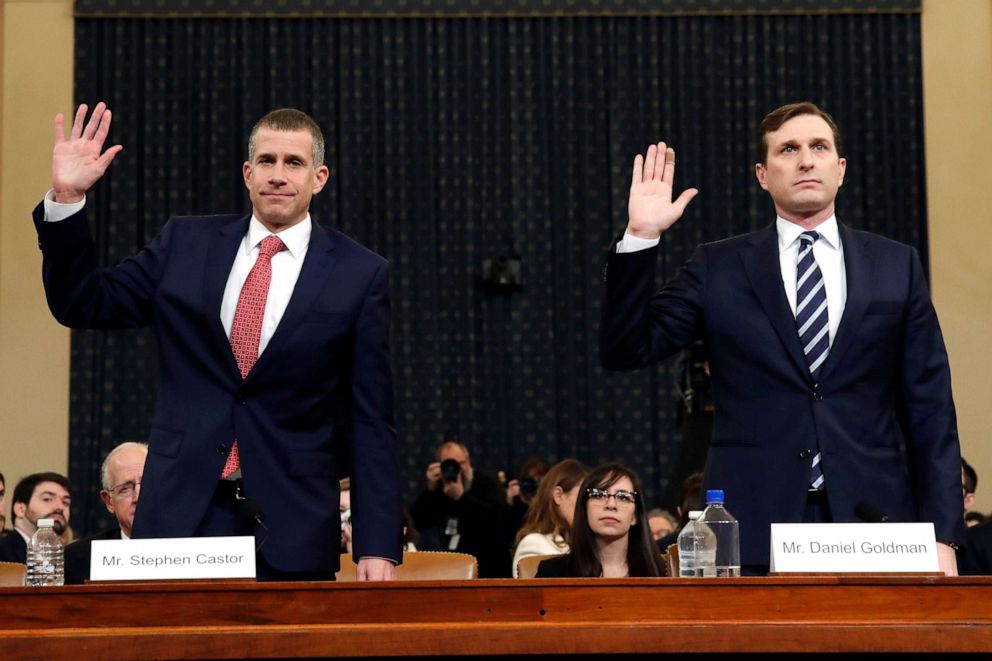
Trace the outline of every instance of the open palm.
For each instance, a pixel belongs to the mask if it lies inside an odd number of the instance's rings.
[[[652,144],[644,155],[638,154],[634,160],[628,206],[629,219],[627,232],[640,238],[653,239],[658,237],[682,216],[688,204],[698,193],[697,189],[691,188],[682,192],[676,200],[672,201],[675,164],[675,152],[662,141],[656,145]]]
[[[111,125],[111,111],[101,101],[95,107],[88,123],[84,124],[88,107],[82,103],[77,110],[69,138],[64,136],[64,119],[61,113],[55,117],[55,141],[52,160],[52,184],[57,202],[75,202],[81,200],[86,191],[101,178],[116,155],[122,150],[122,146],[116,145],[102,151]]]

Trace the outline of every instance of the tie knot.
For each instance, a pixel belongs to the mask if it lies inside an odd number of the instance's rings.
[[[263,255],[270,258],[277,253],[286,249],[286,247],[282,240],[276,236],[268,236],[260,243],[260,256]]]
[[[812,243],[818,239],[820,235],[815,231],[804,231],[800,236],[800,241]]]

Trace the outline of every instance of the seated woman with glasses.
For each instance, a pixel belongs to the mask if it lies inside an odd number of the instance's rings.
[[[529,504],[525,518],[516,538],[516,547],[513,560],[512,572],[515,579],[518,575],[519,561],[526,556],[563,554],[568,552],[570,531],[581,483],[589,472],[589,468],[575,459],[567,459],[552,467],[540,481],[535,495]]]
[[[569,554],[542,561],[538,568],[536,578],[571,577],[657,577],[665,575],[663,562],[653,541],[645,513],[645,508],[637,475],[631,470],[619,464],[613,463],[597,467],[589,474],[580,487],[571,533]]]

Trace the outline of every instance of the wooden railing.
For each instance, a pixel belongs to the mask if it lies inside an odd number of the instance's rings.
[[[372,584],[209,582],[108,584],[53,588],[0,588],[0,659],[60,658],[91,659],[243,658],[439,655],[461,656],[507,654],[641,653],[674,651],[747,652],[810,651],[992,651],[992,578],[892,577],[777,577],[732,579],[490,580]]]

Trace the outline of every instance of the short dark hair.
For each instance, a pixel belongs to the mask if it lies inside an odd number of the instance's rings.
[[[666,575],[666,570],[650,531],[640,480],[634,471],[618,463],[608,463],[593,469],[581,484],[576,504],[571,531],[570,550],[566,557],[567,575],[571,577],[598,577],[602,575],[602,565],[596,550],[595,536],[589,525],[587,512],[588,490],[592,488],[608,489],[623,477],[629,478],[635,492],[635,524],[629,530],[627,557],[629,577],[656,577]]]
[[[813,103],[808,101],[804,101],[784,105],[768,113],[759,124],[756,145],[756,152],[757,162],[767,164],[768,146],[766,139],[767,134],[777,130],[788,121],[796,117],[804,115],[814,115],[819,117],[827,123],[833,134],[834,146],[838,156],[843,156],[842,137],[838,127],[831,116]]]
[[[977,488],[978,478],[977,473],[973,467],[962,457],[962,485],[966,493],[975,493]]]
[[[309,131],[312,138],[312,166],[316,168],[324,165],[325,153],[325,143],[323,134],[318,124],[306,113],[297,109],[289,108],[281,108],[269,112],[256,122],[250,134],[248,144],[248,158],[249,162],[253,161],[255,153],[257,132],[262,128],[267,128],[279,131]]]
[[[6,481],[4,476],[2,472],[0,472],[0,482],[6,484]]]
[[[70,481],[63,475],[53,472],[41,472],[29,475],[21,479],[15,487],[12,496],[12,506],[18,503],[29,504],[34,492],[38,485],[44,482],[53,482],[63,487],[71,495],[73,490]]]

